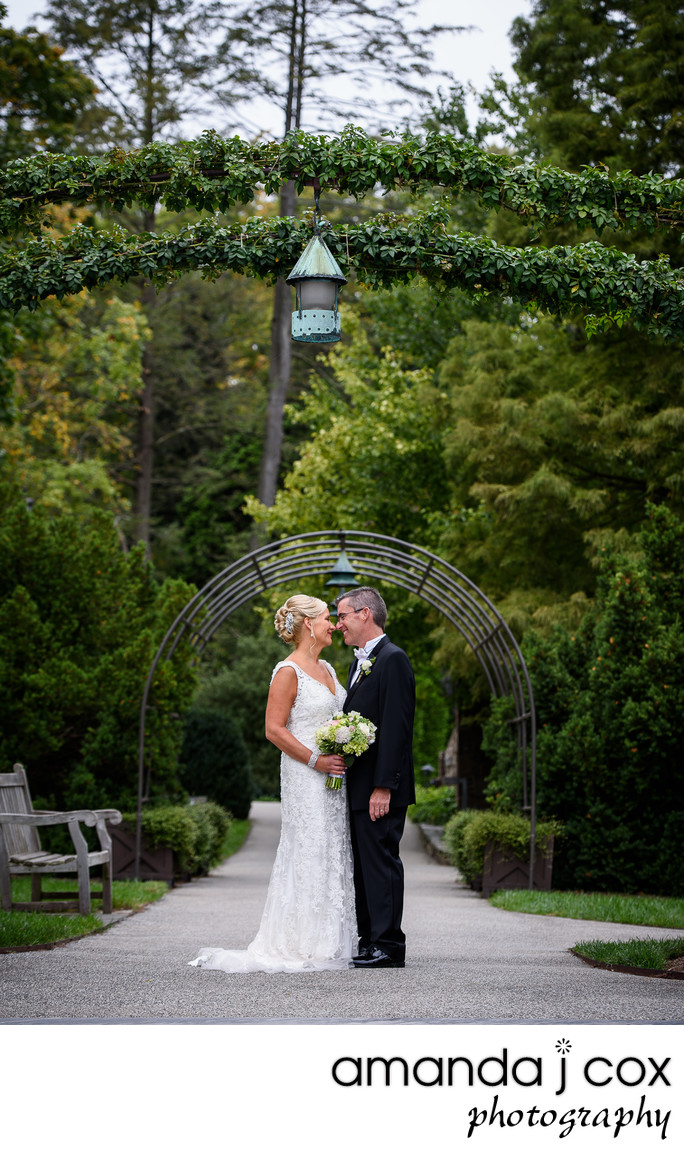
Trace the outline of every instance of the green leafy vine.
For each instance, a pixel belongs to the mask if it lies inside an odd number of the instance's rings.
[[[290,178],[300,190],[313,182],[359,198],[377,186],[409,188],[414,194],[441,185],[450,197],[455,192],[476,193],[487,207],[507,208],[546,225],[578,220],[596,230],[679,228],[684,222],[684,181],[589,169],[577,175],[552,168],[517,164],[512,158],[481,151],[468,142],[441,135],[376,140],[351,125],[336,138],[292,132],[282,143],[248,143],[239,138],[223,139],[211,131],[183,144],[160,143],[132,152],[115,151],[102,158],[43,154],[9,164],[0,175],[0,231],[34,230],[21,248],[0,256],[0,308],[32,308],[49,295],[60,297],[117,280],[145,277],[160,285],[192,269],[211,279],[226,270],[268,279],[278,278],[295,263],[310,234],[306,223],[290,219],[254,219],[228,228],[214,216],[174,233],[132,235],[120,229],[103,235],[81,225],[61,239],[48,238],[42,229],[47,205],[58,202],[105,203],[118,211],[134,201],[150,206],[162,201],[173,211],[188,207],[216,213],[253,198],[257,187],[273,194]],[[328,231],[327,240],[341,265],[354,271],[359,282],[373,288],[390,286],[419,274],[432,283],[484,293],[498,293],[560,314],[589,313],[589,330],[624,321],[672,341],[684,337],[684,280],[665,257],[645,262],[595,241],[571,246],[511,248],[469,233],[448,234],[446,197],[428,211],[404,217],[385,214],[363,224]]]
[[[578,174],[540,165],[517,163],[514,158],[482,151],[469,142],[434,133],[421,140],[409,135],[396,139],[374,139],[358,128],[350,125],[337,138],[293,132],[282,142],[249,143],[238,137],[225,139],[210,130],[191,142],[172,144],[160,142],[131,152],[115,151],[101,157],[42,154],[10,163],[0,175],[0,231],[5,234],[42,222],[46,204],[68,201],[81,205],[102,201],[118,211],[134,201],[150,206],[162,201],[172,211],[191,206],[199,210],[220,211],[251,201],[258,186],[273,194],[289,179],[294,179],[300,191],[318,178],[322,186],[360,199],[378,184],[386,188],[405,188],[414,192],[440,186],[452,193],[475,193],[487,208],[504,208],[548,226],[572,220],[601,231],[641,228],[647,231],[684,226],[684,182],[652,174],[637,178],[629,172],[610,173],[601,167],[588,168]]]
[[[621,323],[627,319],[651,334],[674,340],[684,339],[684,279],[664,258],[646,262],[595,241],[570,247],[515,249],[469,233],[448,234],[445,229],[446,211],[441,204],[409,219],[385,215],[341,231],[327,230],[326,240],[343,269],[355,271],[357,281],[373,288],[390,286],[419,274],[434,284],[514,297],[521,303],[564,314],[588,311],[595,316],[594,326],[600,326],[608,316]],[[192,269],[211,279],[226,270],[272,280],[292,269],[311,233],[307,223],[286,218],[254,219],[233,228],[221,227],[215,219],[205,219],[176,233],[132,235],[122,229],[102,234],[80,225],[62,239],[30,238],[22,248],[0,257],[0,307],[15,311],[24,306],[32,308],[49,295],[60,297],[113,281],[143,276],[161,285]]]

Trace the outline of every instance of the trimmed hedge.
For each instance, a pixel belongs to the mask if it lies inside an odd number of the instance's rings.
[[[176,872],[194,875],[205,874],[222,860],[222,846],[232,818],[230,813],[214,802],[207,802],[189,806],[163,806],[142,810],[142,832],[151,848],[168,847],[174,852]],[[124,813],[123,824],[128,831],[135,834],[136,824],[136,814]]]
[[[529,858],[530,842],[530,821],[522,815],[484,810],[467,810],[459,812],[450,819],[445,828],[443,843],[450,860],[467,882],[473,882],[483,874],[485,848],[488,841],[496,841],[504,851],[515,857],[525,859]],[[551,835],[558,837],[562,832],[562,826],[556,819],[536,822],[536,843],[538,848],[545,849]]]
[[[560,888],[684,896],[684,870],[681,859],[684,836],[684,758],[682,751],[684,692],[684,524],[667,507],[649,505],[647,518],[639,534],[628,539],[624,552],[605,542],[595,602],[574,632],[557,625],[548,636],[529,630],[521,644],[533,687],[538,719],[537,768],[537,810],[562,821],[567,831],[554,858],[554,881]],[[502,703],[495,701],[483,744],[495,764],[488,780],[489,797],[498,804],[520,805],[522,797],[515,736]]]
[[[191,794],[203,795],[232,813],[236,819],[248,818],[253,792],[247,747],[238,728],[226,711],[216,708],[195,708],[190,709],[186,715],[181,749],[179,757],[181,781]]]

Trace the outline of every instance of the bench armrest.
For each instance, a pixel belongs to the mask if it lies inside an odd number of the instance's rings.
[[[121,812],[115,809],[104,809],[91,812],[95,817],[95,826],[101,849],[105,850],[112,851],[112,841],[108,831],[107,822],[114,825],[122,823],[122,816]]]
[[[40,812],[22,813],[8,812],[0,813],[0,824],[14,824],[27,826],[46,826],[82,822],[89,826],[93,826],[107,818],[113,822],[121,821],[120,812],[112,810],[98,812],[85,810],[75,810],[66,812]],[[118,819],[113,816],[118,815]]]
[[[115,809],[104,809],[100,810],[95,810],[91,813],[98,817],[96,819],[110,822],[113,824],[118,824],[122,822],[122,816],[121,812]]]

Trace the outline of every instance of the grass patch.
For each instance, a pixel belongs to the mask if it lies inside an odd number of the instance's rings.
[[[16,911],[0,911],[0,947],[18,947],[52,943],[65,940],[94,932],[102,929],[102,920],[93,914],[85,916],[79,915],[44,914],[40,913]]]
[[[674,929],[684,929],[684,899],[641,895],[609,894],[594,892],[553,891],[545,892],[521,890],[495,892],[490,898],[491,904],[505,910],[578,919],[660,927]]]
[[[61,914],[48,911],[29,912],[15,910],[0,912],[0,947],[16,947],[42,945],[70,939],[102,930],[103,925],[101,917],[94,913],[85,916],[78,914]],[[113,910],[137,910],[163,896],[168,890],[166,882],[154,881],[116,880],[113,884]],[[12,878],[12,891],[14,902],[31,902],[31,881],[29,875]],[[42,885],[44,890],[54,890],[77,893],[78,885],[76,880],[44,876]],[[92,890],[101,889],[101,883],[96,880],[91,883]]]
[[[113,907],[114,911],[130,909],[136,910],[149,903],[160,899],[168,890],[167,883],[160,881],[114,880],[113,885]],[[19,902],[31,902],[31,876],[19,876],[12,879],[12,890],[13,900]],[[78,885],[76,880],[45,876],[42,882],[43,891],[61,891],[77,893]],[[101,890],[101,882],[95,879],[91,884],[91,890],[96,891]],[[28,913],[35,917],[40,916],[41,912],[13,912],[8,913]],[[64,917],[52,914],[53,918]]]
[[[102,919],[97,915],[61,914],[49,912],[0,911],[0,947],[17,947],[47,944],[66,940],[102,930]],[[137,910],[148,904],[161,898],[168,890],[167,883],[160,881],[114,880],[113,885],[113,910]],[[222,845],[222,858],[227,858],[240,849],[247,837],[251,824],[246,820],[232,820]],[[31,876],[19,876],[12,879],[12,891],[14,902],[31,902]],[[78,889],[77,881],[66,878],[44,876],[42,884],[44,891],[56,890],[76,893]],[[101,882],[95,879],[91,884],[91,890],[101,890]]]
[[[646,938],[621,941],[586,940],[579,943],[573,948],[576,952],[596,961],[616,965],[632,966],[656,970],[663,970],[669,961],[684,956],[684,939],[667,939]]]
[[[233,819],[229,827],[224,840],[222,848],[222,858],[225,859],[237,852],[244,843],[250,830],[251,824],[249,819],[239,820]]]

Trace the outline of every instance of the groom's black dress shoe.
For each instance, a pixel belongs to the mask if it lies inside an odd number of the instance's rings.
[[[369,968],[373,969],[386,967],[401,968],[405,966],[404,960],[394,960],[387,953],[375,946],[371,945],[361,952],[357,958],[352,959],[353,966],[359,968]]]

